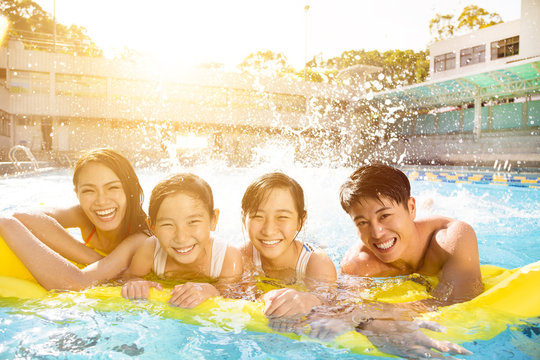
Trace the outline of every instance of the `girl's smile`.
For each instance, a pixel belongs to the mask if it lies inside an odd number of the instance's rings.
[[[174,262],[185,265],[199,263],[205,258],[205,254],[210,252],[211,244],[211,231],[214,231],[217,221],[217,214],[208,214],[208,210],[202,201],[194,197],[184,193],[176,193],[166,197],[162,202],[157,213],[154,231],[161,245],[165,250],[173,262],[169,266],[175,267]],[[174,270],[173,268],[166,271]]]

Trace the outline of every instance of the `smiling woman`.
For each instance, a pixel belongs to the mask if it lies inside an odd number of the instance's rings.
[[[149,235],[149,231],[146,221],[146,215],[142,209],[143,193],[137,177],[129,161],[116,151],[109,149],[94,149],[83,154],[76,164],[73,179],[74,188],[80,204],[65,208],[56,208],[38,212],[18,213],[13,215],[19,220],[46,245],[67,259],[78,263],[85,264],[93,263],[112,251],[126,238],[131,236],[142,237]],[[68,233],[64,228],[79,228],[84,240],[83,244]]]

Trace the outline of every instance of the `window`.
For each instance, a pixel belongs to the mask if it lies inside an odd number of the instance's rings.
[[[10,120],[8,114],[2,111],[0,111],[0,135],[3,136],[10,136]]]
[[[107,87],[105,78],[96,77],[80,75],[64,74],[57,73],[56,76],[56,95],[67,96],[90,97],[105,97]]]
[[[455,68],[455,63],[456,57],[455,53],[452,52],[441,55],[435,56],[434,61],[434,68],[435,72],[439,72]]]
[[[460,50],[460,66],[462,67],[468,65],[476,64],[485,62],[485,45],[481,45],[470,48]]]
[[[50,90],[49,73],[22,71],[17,70],[11,73],[10,86],[10,90],[12,93],[31,94],[48,94]]]
[[[497,41],[491,43],[491,60],[495,60],[495,59],[507,57],[519,54],[519,36],[512,37]]]

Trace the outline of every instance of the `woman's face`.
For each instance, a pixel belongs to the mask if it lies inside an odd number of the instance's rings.
[[[97,229],[104,231],[113,231],[120,228],[124,220],[127,208],[127,198],[121,182],[117,175],[109,167],[97,162],[89,162],[80,171],[76,191],[81,207],[87,216]]]
[[[302,228],[302,223],[297,212],[294,199],[289,189],[285,188],[274,188],[268,192],[267,196],[254,213],[247,215],[244,221],[250,240],[263,257],[271,259],[276,259],[284,254],[290,247],[294,240],[297,233]]]
[[[191,264],[199,261],[205,255],[209,242],[210,244],[211,231],[215,231],[218,215],[216,209],[213,214],[209,214],[207,208],[203,202],[195,197],[182,193],[176,193],[165,198],[161,204],[157,213],[154,228],[154,232],[162,247],[167,253],[170,258],[179,263],[184,264]]]

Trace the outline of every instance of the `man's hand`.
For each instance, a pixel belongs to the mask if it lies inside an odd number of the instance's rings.
[[[410,359],[435,358],[440,358],[455,359],[452,357],[447,357],[442,353],[468,355],[472,353],[461,346],[450,342],[432,339],[419,330],[422,328],[444,333],[445,328],[434,322],[418,320],[410,321],[380,320],[372,320],[366,324],[364,329],[360,331],[364,335],[381,351],[390,354],[399,356]]]

